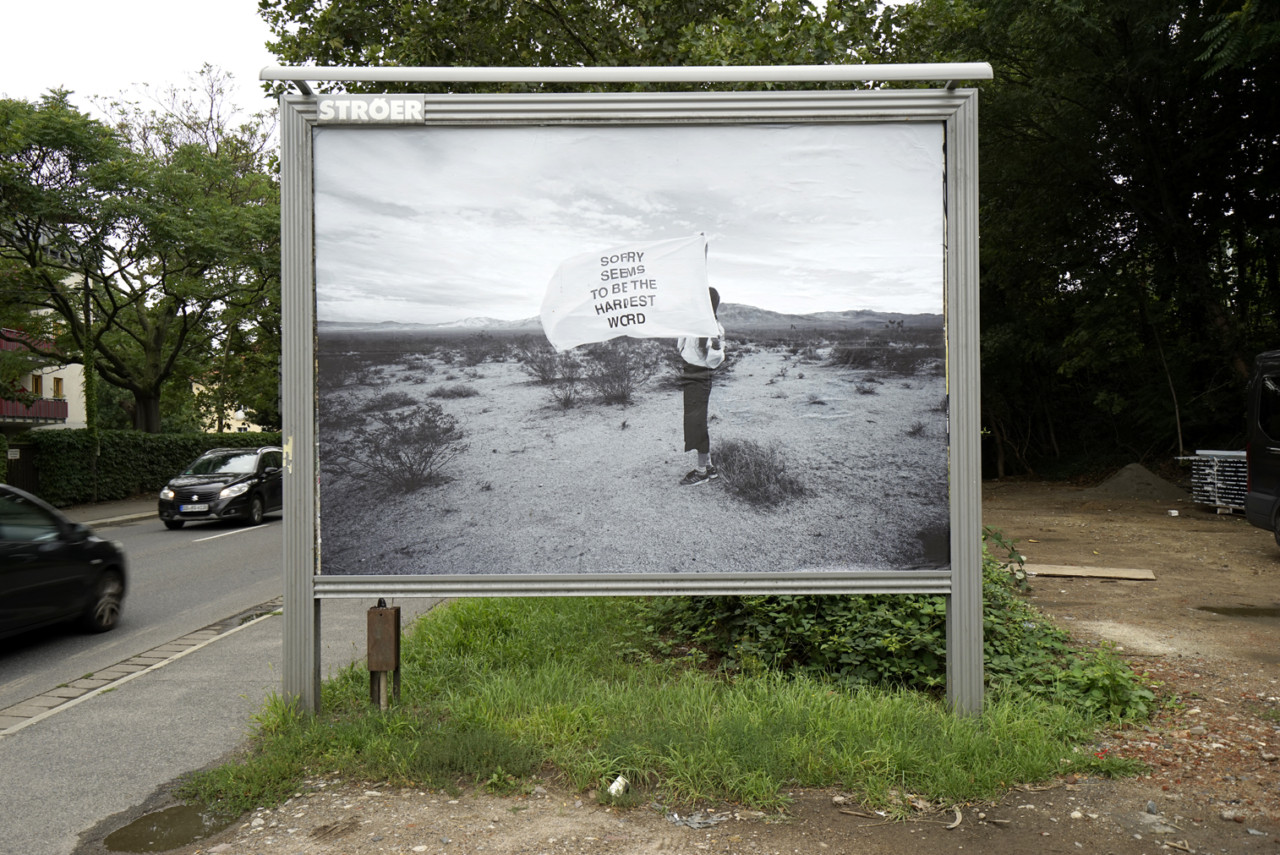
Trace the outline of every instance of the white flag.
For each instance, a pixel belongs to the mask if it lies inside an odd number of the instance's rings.
[[[570,258],[561,263],[548,285],[541,310],[541,322],[548,341],[560,351],[586,343],[604,341],[621,336],[641,338],[716,337],[719,333],[708,290],[705,235],[699,234],[691,237],[629,244]]]

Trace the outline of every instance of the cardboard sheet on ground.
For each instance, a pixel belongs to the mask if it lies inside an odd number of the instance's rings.
[[[1035,565],[1027,564],[1025,568],[1029,575],[1064,577],[1099,578],[1119,579],[1141,581],[1153,581],[1155,577],[1153,572],[1147,569],[1091,567],[1059,565]]]

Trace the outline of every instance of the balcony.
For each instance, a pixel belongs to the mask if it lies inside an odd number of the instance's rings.
[[[67,400],[39,399],[29,406],[13,401],[0,400],[0,425],[12,425],[16,424],[35,425],[65,423],[68,416],[68,404]]]

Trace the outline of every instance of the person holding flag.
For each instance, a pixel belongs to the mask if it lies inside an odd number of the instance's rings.
[[[681,382],[683,392],[685,452],[697,451],[697,465],[679,481],[679,486],[692,486],[706,483],[720,475],[711,461],[708,421],[708,407],[714,371],[725,362],[724,329],[718,320],[719,293],[712,286],[708,291],[712,312],[716,317],[717,337],[679,337],[677,344],[683,363]]]
[[[548,342],[558,351],[621,337],[676,339],[683,361],[681,383],[683,388],[685,451],[698,451],[697,466],[680,481],[680,485],[696,485],[719,477],[710,457],[708,406],[713,372],[725,361],[724,330],[718,319],[719,294],[707,284],[708,245],[704,232],[687,237],[632,243],[573,256],[561,262],[548,283],[539,316]]]

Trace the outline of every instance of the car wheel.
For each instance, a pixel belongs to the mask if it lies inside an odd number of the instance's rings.
[[[265,508],[262,498],[258,495],[254,495],[251,500],[248,517],[248,522],[252,525],[259,525],[263,523]]]
[[[163,520],[165,527],[170,530],[177,530],[182,528],[184,524],[185,520]]]
[[[123,579],[117,572],[108,571],[99,579],[95,593],[83,618],[83,624],[89,632],[104,632],[113,629],[118,621],[121,609],[124,590]]]
[[[1274,522],[1274,535],[1278,547],[1280,547],[1280,513],[1278,513]]]

